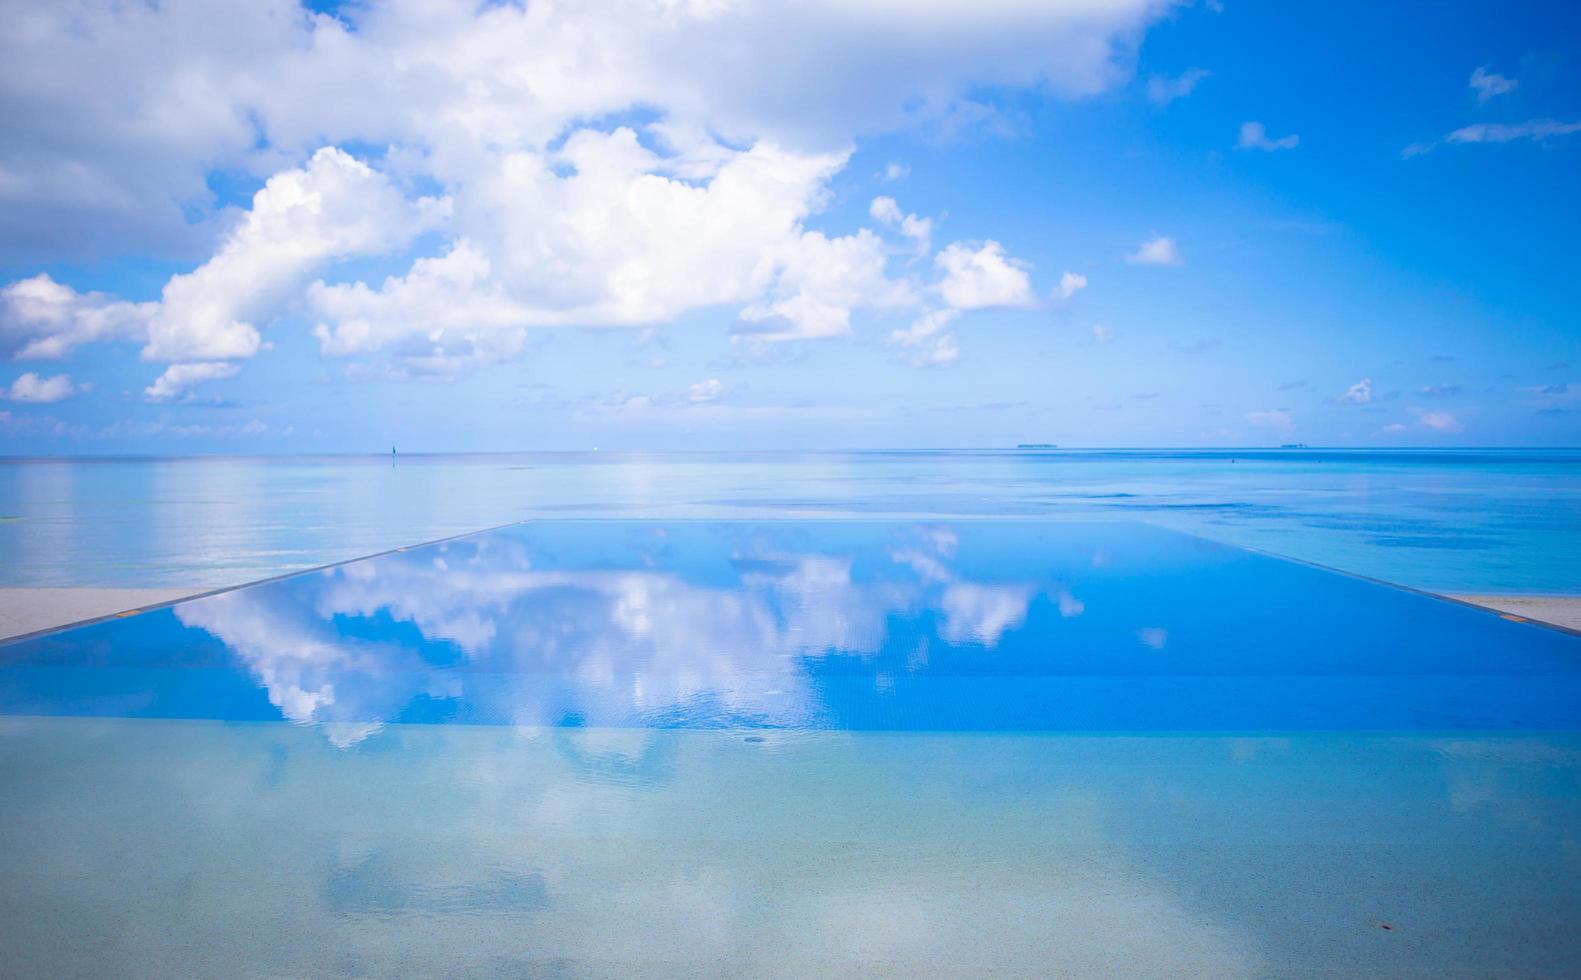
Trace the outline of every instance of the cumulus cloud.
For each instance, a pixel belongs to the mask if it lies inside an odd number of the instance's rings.
[[[1054,291],[1054,297],[1061,302],[1068,301],[1074,297],[1076,293],[1088,286],[1088,280],[1086,276],[1068,270],[1062,273],[1060,280]]]
[[[26,372],[15,379],[9,389],[8,394],[9,399],[16,402],[42,404],[59,402],[76,393],[79,389],[73,385],[69,376],[65,374],[44,378],[33,372]]]
[[[945,274],[937,289],[948,306],[960,310],[970,310],[997,307],[1023,307],[1032,305],[1033,299],[1026,264],[1007,255],[1003,247],[997,241],[989,240],[981,243],[955,242],[948,246],[935,257],[935,264]]]
[[[1478,104],[1484,104],[1494,97],[1514,91],[1518,85],[1518,80],[1489,71],[1486,66],[1478,66],[1473,72],[1469,81],[1470,87],[1476,91]]]
[[[892,161],[885,166],[878,176],[883,182],[892,182],[901,180],[910,175],[910,166],[903,163]]]
[[[527,340],[524,325],[551,320],[549,312],[528,307],[509,296],[490,278],[490,261],[472,244],[463,240],[442,256],[418,259],[405,276],[391,276],[376,290],[360,282],[330,286],[320,281],[308,287],[308,307],[321,318],[314,332],[324,356],[341,357],[371,353],[387,346],[413,345],[403,349],[410,359],[435,358],[504,357],[519,352]]]
[[[206,262],[168,282],[157,306],[69,294],[50,316],[6,317],[0,341],[40,357],[112,335],[145,339],[146,358],[187,364],[237,360],[257,353],[267,321],[305,299],[326,356],[369,356],[380,351],[438,369],[519,352],[521,331],[540,325],[653,325],[711,305],[736,305],[761,340],[843,335],[854,307],[888,304],[910,287],[888,281],[870,260],[878,243],[860,234],[832,238],[807,227],[860,136],[890,128],[984,117],[968,93],[996,85],[1035,86],[1064,98],[1095,94],[1126,80],[1140,31],[1168,9],[1163,0],[1124,0],[1080,9],[1023,0],[990,0],[971,9],[873,0],[833,3],[598,2],[556,5],[389,2],[314,14],[290,0],[132,5],[93,0],[67,8],[37,5],[23,30],[0,38],[0,80],[12,139],[0,189],[8,220],[0,249],[28,243],[29,255],[191,250],[195,237],[228,223]],[[401,251],[427,229],[442,241],[379,284],[334,281],[331,268],[346,259]],[[270,179],[238,220],[221,222],[207,178],[216,171]],[[919,254],[928,251],[928,220],[902,214],[897,225]],[[360,161],[337,147],[386,147]],[[753,50],[750,67],[718,52]],[[588,123],[624,114],[627,126]],[[898,180],[905,167],[892,163],[882,176]]]
[[[908,285],[890,280],[885,275],[886,257],[882,242],[874,233],[862,228],[857,234],[830,239],[820,232],[808,231],[780,251],[781,269],[768,297],[742,309],[743,328],[755,338],[773,340],[807,339],[849,335],[852,309],[903,305],[913,299]]]
[[[79,345],[95,341],[120,339],[141,340],[146,337],[148,327],[158,304],[124,302],[97,292],[79,293],[44,273],[13,282],[0,289],[0,355],[24,359],[57,359]]]
[[[1292,134],[1274,139],[1269,139],[1264,123],[1249,121],[1241,124],[1236,148],[1242,150],[1258,150],[1270,152],[1295,148],[1299,143],[1299,135]]]
[[[1136,251],[1126,256],[1126,261],[1133,264],[1171,266],[1182,265],[1182,260],[1178,252],[1176,244],[1172,238],[1164,236],[1156,236],[1141,244]]]
[[[1177,76],[1154,75],[1148,80],[1146,91],[1148,99],[1155,104],[1162,106],[1189,95],[1202,80],[1208,77],[1212,73],[1200,68],[1192,68]]]
[[[1114,330],[1107,326],[1099,324],[1094,324],[1091,329],[1091,333],[1094,340],[1098,345],[1105,345],[1111,342],[1114,337]]]
[[[246,358],[256,353],[261,339],[253,320],[273,312],[287,295],[303,286],[315,268],[332,259],[397,250],[445,216],[449,202],[429,197],[409,202],[386,177],[337,148],[324,148],[315,153],[306,166],[277,173],[254,197],[250,211],[209,260],[190,273],[175,276],[165,285],[143,355],[152,360]]]
[[[220,362],[172,363],[144,392],[145,398],[154,402],[171,401],[185,393],[187,389],[202,382],[234,377],[240,369],[234,364]]]

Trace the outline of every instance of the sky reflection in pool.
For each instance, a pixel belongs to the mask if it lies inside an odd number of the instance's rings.
[[[25,972],[325,974],[550,972],[577,975],[825,972],[1234,975],[1566,972],[1581,955],[1581,637],[1141,525],[549,522],[399,552],[0,647],[0,951]]]
[[[566,522],[524,525],[359,561],[3,648],[0,707],[12,713],[274,720],[337,726],[337,739],[355,739],[393,722],[576,726],[873,730],[1419,730],[1572,728],[1581,716],[1581,639],[1475,610],[1142,525],[789,523],[745,525]]]

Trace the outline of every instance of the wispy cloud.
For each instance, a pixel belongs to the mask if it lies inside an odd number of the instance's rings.
[[[1344,393],[1337,397],[1336,402],[1344,404],[1365,404],[1371,402],[1373,398],[1372,382],[1370,378],[1364,378],[1349,387]]]
[[[1088,285],[1087,276],[1067,270],[1062,275],[1053,293],[1054,298],[1063,302],[1067,302]]]
[[[879,179],[885,182],[895,182],[903,179],[911,174],[909,165],[896,161],[890,161],[877,175]]]
[[[1488,71],[1487,66],[1479,66],[1473,72],[1469,81],[1469,86],[1477,92],[1477,103],[1484,104],[1494,97],[1514,91],[1518,86],[1518,80]]]
[[[916,254],[920,256],[926,255],[931,249],[932,219],[903,212],[895,198],[888,196],[879,196],[871,202],[869,212],[870,216],[884,226],[898,230],[905,238],[909,239]]]
[[[1551,119],[1535,119],[1513,124],[1491,123],[1472,124],[1453,131],[1438,141],[1427,143],[1413,143],[1402,150],[1402,156],[1408,158],[1427,153],[1443,144],[1499,144],[1525,140],[1541,142],[1581,132],[1581,121],[1568,122]]]
[[[1440,433],[1460,433],[1464,427],[1454,414],[1444,411],[1426,411],[1418,409],[1412,409],[1418,413],[1418,424],[1422,427]]]
[[[1293,149],[1299,145],[1299,135],[1291,134],[1277,138],[1270,138],[1263,123],[1254,121],[1248,121],[1241,124],[1236,148],[1240,150],[1258,150],[1268,152]]]
[[[1273,429],[1280,432],[1288,432],[1292,430],[1294,425],[1294,419],[1289,410],[1280,408],[1249,412],[1245,417],[1248,422],[1260,427]]]
[[[945,329],[960,315],[957,309],[945,308],[927,312],[916,318],[908,328],[893,331],[890,336],[890,342],[911,351],[907,359],[914,367],[948,367],[956,362],[960,355],[958,344],[953,334]]]
[[[1174,239],[1167,236],[1156,235],[1143,243],[1133,252],[1126,256],[1126,261],[1132,264],[1166,266],[1178,266],[1183,262]]]
[[[1164,106],[1191,93],[1200,82],[1210,76],[1212,72],[1199,68],[1191,68],[1177,76],[1155,75],[1148,79],[1146,90],[1148,99],[1156,105]]]

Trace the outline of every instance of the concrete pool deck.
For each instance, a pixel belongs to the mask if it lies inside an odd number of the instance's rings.
[[[208,590],[192,588],[141,589],[136,588],[60,587],[26,588],[0,588],[0,639],[8,638],[173,601]]]
[[[82,587],[0,588],[0,640],[174,601],[213,590],[220,586],[152,589]],[[1490,595],[1456,595],[1449,598],[1516,616],[1573,630],[1581,630],[1581,597],[1562,596]]]

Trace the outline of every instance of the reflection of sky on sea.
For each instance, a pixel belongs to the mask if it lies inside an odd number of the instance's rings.
[[[619,727],[941,731],[1171,731],[1572,729],[1581,717],[1581,639],[1476,610],[1141,525],[813,522],[740,524],[571,521],[534,523],[367,559],[0,649],[0,709],[12,713],[284,720],[320,726],[336,744],[353,745],[390,723]]]

